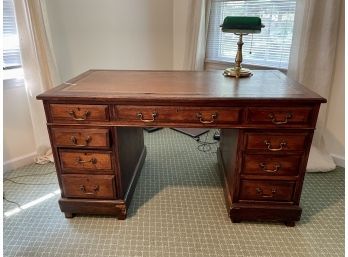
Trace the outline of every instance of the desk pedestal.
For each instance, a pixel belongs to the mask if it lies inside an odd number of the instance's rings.
[[[54,126],[49,128],[50,133],[55,156],[60,156],[55,160],[61,160],[56,165],[61,188],[63,197],[59,200],[59,204],[61,211],[65,213],[65,218],[72,218],[74,214],[98,214],[115,216],[122,220],[126,218],[127,213],[136,184],[146,157],[146,148],[144,145],[143,133],[142,128],[106,128],[108,143],[114,142],[105,148],[108,150],[89,150],[76,148],[67,150],[62,147],[57,147],[57,141],[61,141],[61,137],[57,136],[57,131],[61,132],[67,129],[71,135],[72,128]],[[78,169],[73,169],[69,166],[71,154],[76,159],[72,161],[73,166],[78,166]],[[102,131],[105,128],[96,128],[94,131]],[[93,129],[86,128],[90,134]],[[97,138],[97,132],[93,135]],[[76,132],[78,137],[80,132]]]
[[[263,220],[282,221],[289,226],[294,226],[296,221],[300,220],[302,210],[299,206],[299,203],[305,170],[310,148],[310,144],[312,139],[313,131],[277,130],[266,131],[251,130],[221,129],[221,137],[220,146],[217,152],[217,156],[219,169],[222,180],[228,213],[233,222],[239,222],[243,220]],[[283,142],[284,148],[277,146]],[[266,143],[271,140],[271,147]]]

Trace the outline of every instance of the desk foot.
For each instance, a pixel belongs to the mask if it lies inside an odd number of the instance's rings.
[[[295,221],[285,221],[284,224],[289,227],[294,227],[295,225]]]
[[[302,211],[300,207],[296,206],[274,206],[260,205],[262,204],[257,205],[255,204],[251,205],[238,203],[233,203],[229,213],[232,222],[234,223],[242,221],[277,221],[284,222],[285,225],[291,227],[295,226],[295,221],[299,221],[301,216]]]
[[[124,201],[120,200],[105,200],[83,199],[77,199],[61,198],[59,201],[59,205],[62,212],[64,212],[66,218],[73,218],[75,214],[86,214],[105,215],[116,216],[120,220],[126,219],[127,213],[127,207]]]
[[[74,214],[70,212],[64,212],[65,218],[73,218],[74,216]]]
[[[120,209],[119,210],[118,217],[116,217],[120,220],[125,220],[127,216],[127,208],[125,204],[126,203],[122,203],[120,204],[116,204],[116,208]]]

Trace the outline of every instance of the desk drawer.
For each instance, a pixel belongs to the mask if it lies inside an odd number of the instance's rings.
[[[239,199],[241,200],[245,200],[268,201],[277,201],[288,202],[292,201],[295,184],[295,182],[281,181],[247,180],[241,180]]]
[[[68,104],[50,104],[50,110],[53,121],[81,122],[96,121],[109,121],[109,114],[107,105],[90,105]]]
[[[92,172],[90,173],[112,172],[112,163],[111,152],[103,151],[98,152],[84,151],[60,150],[59,152],[61,167],[63,173],[81,173]]]
[[[312,116],[313,108],[309,107],[304,107],[282,108],[284,107],[276,108],[272,107],[264,108],[256,108],[250,107],[247,111],[247,122],[250,124],[259,124],[279,126],[283,127],[290,126],[301,126],[310,125]]]
[[[52,128],[52,133],[56,146],[61,147],[68,147],[91,148],[108,148],[110,145],[110,138],[109,129],[88,129],[80,128],[82,129],[60,128]]]
[[[246,148],[248,150],[260,150],[268,152],[274,152],[297,151],[303,151],[305,148],[308,134],[302,134],[272,133],[266,134],[268,133],[247,133]]]
[[[116,106],[116,119],[120,121],[130,121],[135,123],[144,124],[179,123],[202,124],[208,125],[211,124],[230,124],[239,123],[241,108],[209,107],[187,107],[161,106]]]
[[[258,154],[246,154],[243,161],[243,165],[242,174],[245,175],[275,176],[297,176],[299,172],[299,168],[301,161],[301,156],[297,155],[280,155]]]
[[[115,185],[114,176],[112,175],[62,175],[61,179],[63,187],[63,191],[64,197],[79,198],[88,198],[111,199],[116,199]]]

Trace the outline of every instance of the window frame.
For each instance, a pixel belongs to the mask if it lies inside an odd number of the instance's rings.
[[[3,63],[2,72],[3,82],[3,86],[6,90],[8,88],[19,87],[23,87],[25,86],[24,81],[24,75],[21,56],[20,50],[20,46],[18,45],[18,48],[14,48],[12,49],[18,50],[19,53],[20,65],[4,66],[4,61]],[[19,39],[17,22],[15,14],[14,5],[13,0],[7,0],[3,0],[3,5],[4,1],[8,1],[11,2],[13,8],[10,12],[6,13],[7,15],[11,13],[14,17],[10,17],[14,19],[15,25],[16,34],[12,34],[18,38],[18,43],[19,45]],[[3,52],[2,53],[4,59],[4,52],[5,48],[3,48]],[[5,40],[5,36],[3,34],[3,40]],[[4,6],[3,7],[3,13],[4,11]],[[3,18],[4,20],[4,16],[3,14]]]
[[[208,38],[209,40],[208,31],[209,30],[207,27],[207,36],[206,53],[204,61],[205,69],[209,70],[212,69],[224,69],[227,67],[233,67],[235,63],[234,61],[218,60],[209,59],[207,56],[208,48]],[[271,66],[255,64],[249,64],[242,62],[242,67],[253,69],[258,70],[256,69],[271,70],[278,70],[286,74],[288,70],[288,68],[284,68]],[[216,13],[222,13],[222,5],[219,5],[217,11],[216,9]],[[227,1],[229,0],[221,1],[223,0],[218,0],[215,2],[233,2],[233,0]],[[236,43],[234,47],[237,48],[237,40]],[[247,1],[245,0],[235,0],[238,1]],[[246,51],[245,46],[244,46],[243,50]],[[251,36],[250,34],[246,36]]]

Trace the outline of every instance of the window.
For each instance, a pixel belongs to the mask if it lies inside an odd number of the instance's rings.
[[[283,69],[287,69],[289,59],[293,28],[296,0],[241,0],[233,1],[213,0],[209,22],[206,62],[216,62],[220,61],[229,62],[234,62],[237,50],[237,46],[238,36],[231,33],[222,33],[220,26],[226,16],[257,16],[261,18],[262,22],[265,26],[262,30],[260,34],[256,34],[243,36],[243,64],[276,68]]]
[[[3,0],[3,71],[4,69],[3,75],[4,85],[12,84],[23,85],[23,73],[21,61],[19,44],[19,40],[16,23],[14,7],[13,0]]]

